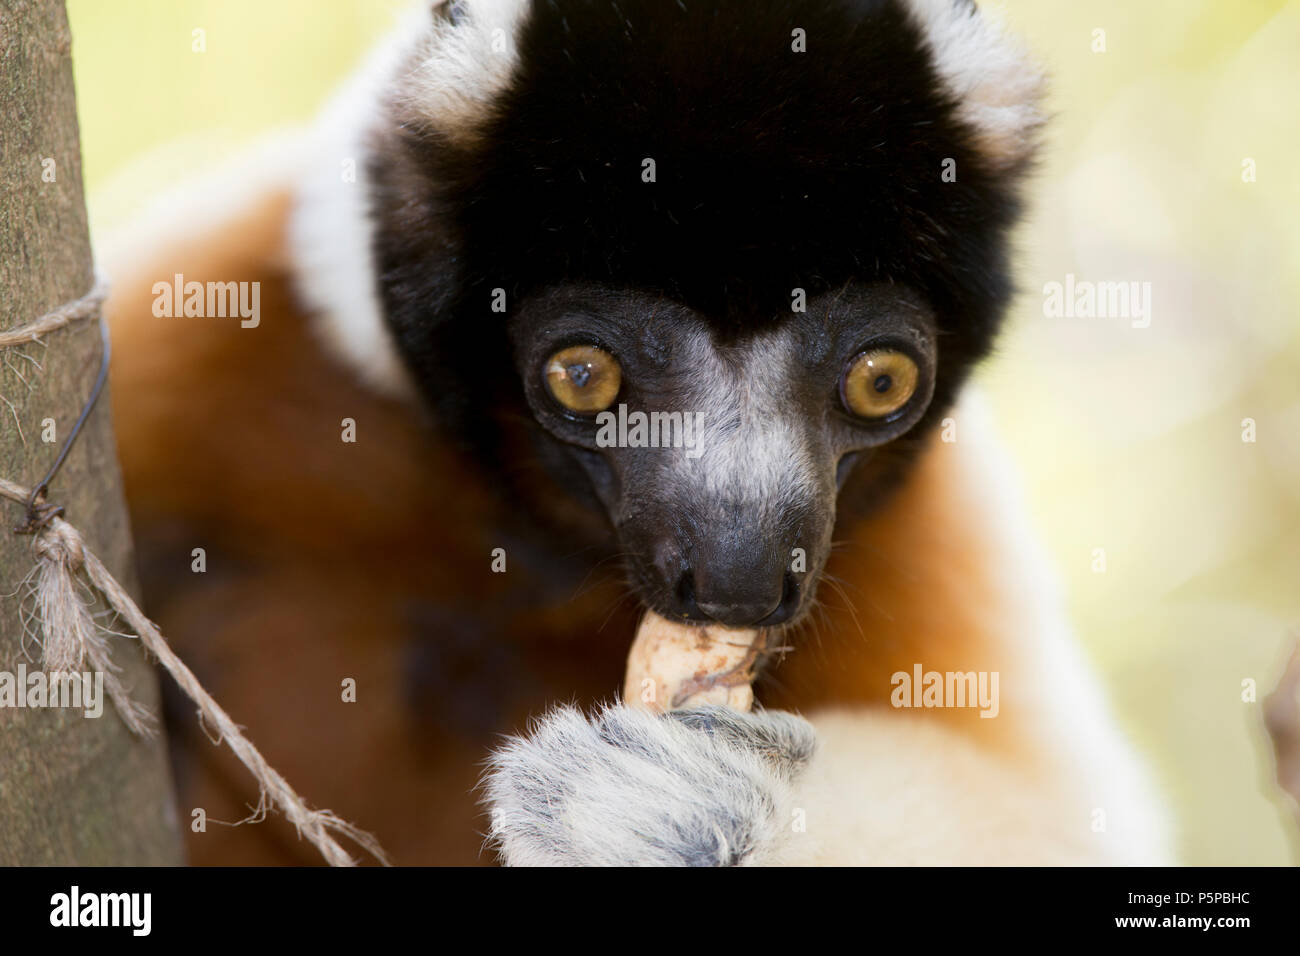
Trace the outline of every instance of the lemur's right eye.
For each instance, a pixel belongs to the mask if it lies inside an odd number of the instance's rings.
[[[566,409],[577,414],[590,415],[608,408],[616,398],[621,388],[621,369],[617,360],[609,353],[595,346],[577,345],[565,348],[553,354],[546,362],[545,373],[547,387],[552,396]]]

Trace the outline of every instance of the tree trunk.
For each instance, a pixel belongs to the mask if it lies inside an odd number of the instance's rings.
[[[72,709],[0,707],[0,864],[175,864],[184,861],[163,738],[135,738],[107,701],[98,720]],[[93,285],[93,272],[83,194],[69,32],[63,0],[0,0],[0,330],[24,325],[54,307],[84,295]],[[46,335],[45,342],[0,351],[0,476],[27,486],[35,484],[53,462],[90,391],[100,362],[100,333],[94,321],[82,321]],[[106,394],[102,396],[52,487],[48,498],[66,508],[66,516],[118,580],[135,592],[132,548]],[[30,540],[9,532],[23,517],[19,505],[0,503],[0,671],[37,670],[40,652],[23,636],[21,582],[34,565]],[[110,636],[112,652],[134,697],[161,716],[157,678],[134,641]]]

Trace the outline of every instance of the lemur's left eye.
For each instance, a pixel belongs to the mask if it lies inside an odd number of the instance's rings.
[[[593,414],[608,408],[618,395],[621,384],[621,368],[616,359],[609,353],[595,346],[578,345],[565,348],[550,356],[545,367],[546,384],[551,394],[564,408],[579,414]]]
[[[903,352],[891,349],[872,349],[861,354],[852,361],[842,377],[840,387],[842,400],[847,409],[857,416],[870,419],[884,418],[900,410],[914,394],[918,383],[919,371],[915,361]]]

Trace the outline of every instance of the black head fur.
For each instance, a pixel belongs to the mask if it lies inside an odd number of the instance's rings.
[[[581,282],[665,297],[706,317],[721,339],[738,338],[788,317],[793,289],[805,289],[809,298],[856,283],[896,283],[920,294],[934,314],[940,340],[934,398],[913,436],[941,418],[975,361],[988,351],[1009,298],[1008,230],[1018,214],[1017,187],[1024,163],[1002,169],[984,155],[934,69],[923,36],[897,0],[536,0],[516,36],[517,64],[508,88],[487,109],[472,136],[452,135],[412,114],[409,99],[392,106],[371,164],[376,256],[383,309],[406,360],[444,427],[490,461],[501,458],[502,416],[527,415],[521,385],[507,358],[507,315],[491,311],[493,289],[504,289],[510,309],[542,289]],[[794,30],[805,30],[807,52],[791,49]],[[955,161],[956,182],[942,181],[945,160]],[[655,182],[643,182],[643,160],[655,163]]]

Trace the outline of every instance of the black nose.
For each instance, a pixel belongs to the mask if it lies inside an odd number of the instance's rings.
[[[679,613],[690,619],[716,622],[728,627],[773,626],[789,621],[796,613],[799,605],[798,582],[792,573],[779,574],[774,581],[765,581],[756,575],[711,573],[702,565],[699,571],[688,569],[681,575],[674,593]]]

